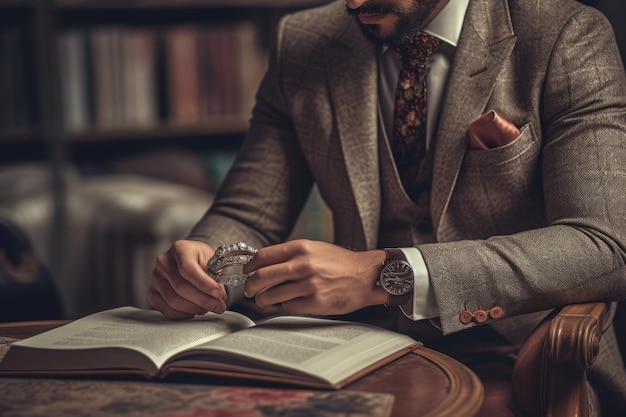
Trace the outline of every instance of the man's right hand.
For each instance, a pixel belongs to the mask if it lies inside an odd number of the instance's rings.
[[[210,311],[222,314],[226,309],[226,299],[227,295],[223,285],[217,282],[206,273],[204,269],[208,261],[214,252],[213,248],[206,244],[198,241],[180,240],[175,242],[169,250],[157,257],[151,277],[148,295],[149,301],[153,308],[160,311],[167,317],[171,319],[187,319]]]

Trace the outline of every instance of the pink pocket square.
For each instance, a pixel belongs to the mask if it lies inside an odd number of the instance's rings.
[[[512,123],[499,115],[495,111],[491,110],[473,121],[469,127],[469,149],[488,149],[500,147],[508,144],[514,141],[520,134],[519,129]]]

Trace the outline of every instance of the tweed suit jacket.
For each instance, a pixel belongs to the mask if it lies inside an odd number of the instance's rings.
[[[435,140],[431,210],[436,242],[419,246],[428,269],[444,335],[476,325],[459,321],[460,312],[503,307],[503,316],[488,323],[512,341],[521,341],[549,309],[572,302],[626,299],[626,78],[610,25],[601,13],[570,0],[472,0],[469,4],[447,86]],[[286,239],[314,182],[333,213],[335,243],[359,250],[376,249],[381,205],[378,141],[379,125],[376,48],[363,38],[352,18],[345,13],[342,0],[289,16],[280,22],[267,73],[260,87],[248,135],[233,166],[210,209],[189,236],[216,245],[243,239],[263,247]],[[468,126],[473,119],[492,109],[515,124],[522,133],[513,143],[498,149],[468,150]]]

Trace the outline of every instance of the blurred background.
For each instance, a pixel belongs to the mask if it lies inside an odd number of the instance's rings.
[[[146,292],[154,259],[176,239],[183,238],[208,207],[245,134],[256,90],[267,64],[267,50],[279,18],[285,13],[329,2],[329,0],[0,0],[0,321],[46,318],[74,318],[99,310],[124,305],[147,307]],[[332,217],[315,189],[291,237],[332,240]],[[583,1],[605,13],[614,25],[622,55],[626,57],[626,3],[622,0]]]

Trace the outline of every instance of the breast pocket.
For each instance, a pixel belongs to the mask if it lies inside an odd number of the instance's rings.
[[[448,219],[460,233],[458,237],[469,238],[484,238],[498,234],[507,234],[536,227],[545,221],[541,183],[540,144],[530,123],[521,127],[519,137],[511,143],[501,147],[484,150],[467,150],[447,212]]]
[[[516,160],[523,159],[528,156],[535,155],[539,150],[539,143],[529,122],[520,129],[520,135],[512,142],[504,146],[489,149],[467,150],[463,163],[463,167],[470,171],[477,168],[493,167],[493,169],[502,169],[506,170],[510,169],[508,166],[512,161],[514,164]]]

